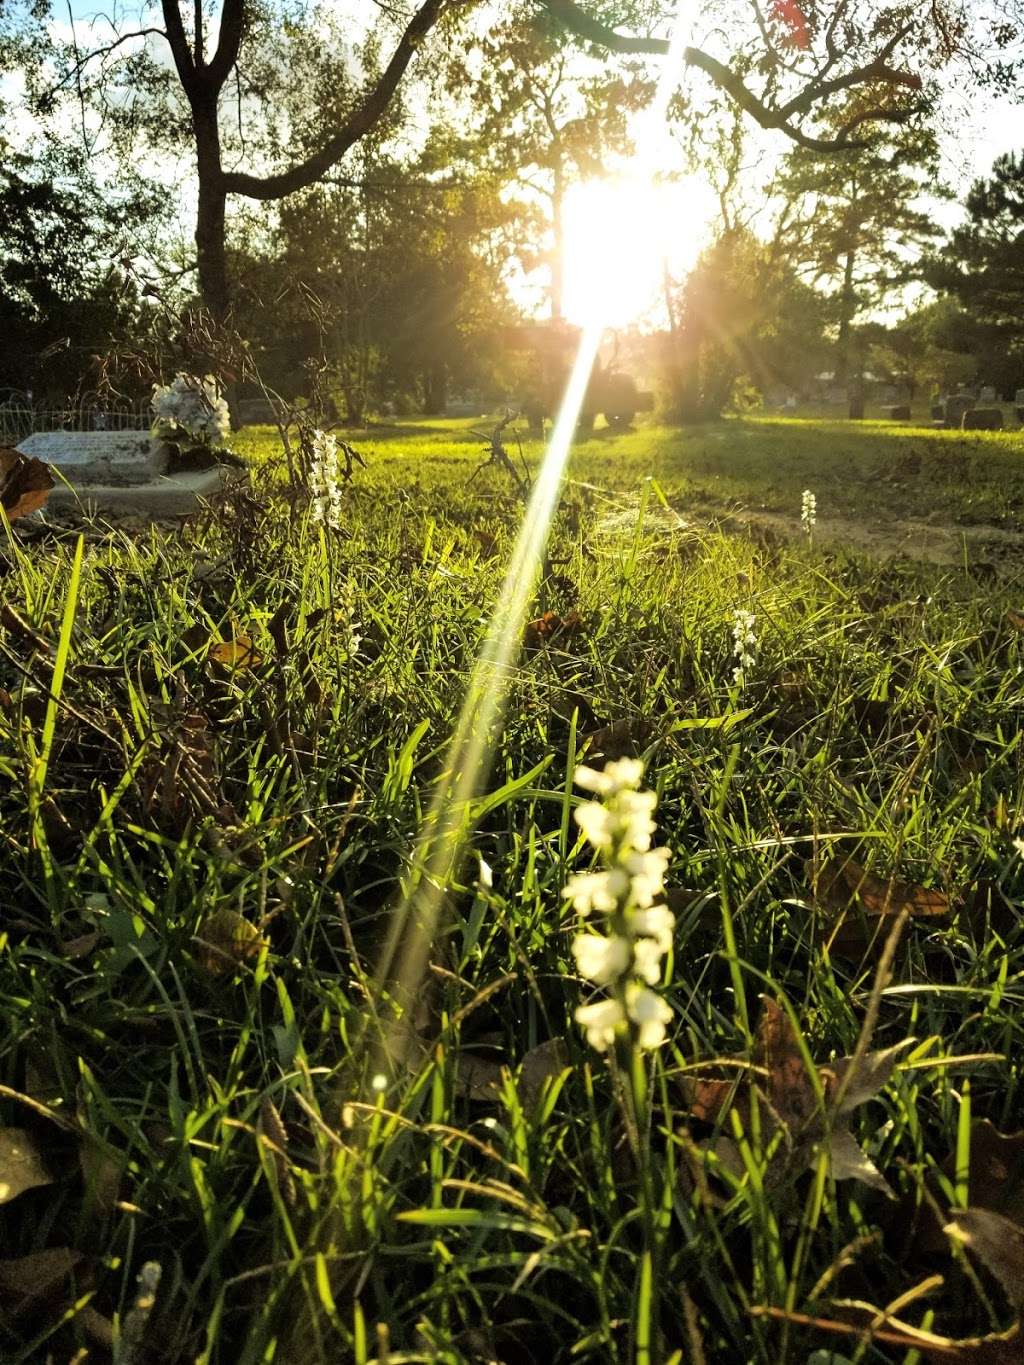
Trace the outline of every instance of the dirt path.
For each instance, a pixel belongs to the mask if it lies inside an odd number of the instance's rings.
[[[986,565],[1002,574],[1019,573],[1024,567],[1024,530],[1012,531],[989,525],[961,525],[908,517],[875,524],[841,518],[819,518],[815,530],[815,540],[820,544],[844,545],[882,560],[895,557],[903,557],[939,565],[976,566]],[[739,512],[725,515],[722,526],[765,527],[791,539],[803,535],[799,518],[764,512]]]

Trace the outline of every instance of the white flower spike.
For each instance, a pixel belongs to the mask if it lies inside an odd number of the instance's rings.
[[[580,976],[611,991],[611,997],[580,1007],[575,1014],[592,1047],[604,1052],[620,1038],[639,1050],[654,1049],[664,1041],[672,1009],[651,989],[662,981],[662,959],[672,946],[675,919],[666,906],[654,903],[662,891],[670,854],[666,848],[651,849],[656,793],[639,789],[644,773],[640,760],[623,759],[599,771],[585,766],[576,773],[577,784],[601,798],[578,806],[575,818],[587,840],[601,853],[607,865],[604,871],[576,874],[568,880],[563,893],[583,917],[597,911],[607,917],[608,933],[585,932],[578,935],[571,946]]]

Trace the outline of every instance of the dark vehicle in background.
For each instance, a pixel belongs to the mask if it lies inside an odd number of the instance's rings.
[[[567,384],[580,339],[580,329],[564,323],[546,322],[524,324],[507,330],[506,342],[510,350],[522,353],[527,359],[526,374],[517,397],[517,406],[526,418],[532,435],[543,435],[544,421],[555,418]],[[598,416],[603,415],[608,428],[623,430],[630,426],[636,413],[653,409],[653,394],[640,390],[633,376],[616,369],[616,344],[606,362],[599,357],[594,367],[578,423],[578,429],[590,432]]]

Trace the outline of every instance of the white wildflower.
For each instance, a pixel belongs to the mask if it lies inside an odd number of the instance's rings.
[[[734,681],[742,686],[745,681],[746,671],[756,664],[757,638],[755,630],[756,619],[753,613],[739,608],[734,615],[732,629],[734,652],[737,662],[733,675]]]
[[[613,912],[629,888],[629,877],[625,871],[617,868],[602,872],[575,874],[568,879],[562,895],[572,900],[573,906],[582,916],[594,911],[608,913]]]
[[[810,536],[816,523],[816,514],[817,506],[815,494],[810,490],[804,490],[802,497],[801,520],[805,533]]]
[[[311,514],[313,522],[322,522],[333,529],[340,529],[342,499],[341,486],[338,475],[338,451],[336,438],[331,434],[318,430],[313,433],[311,440],[312,455],[309,479],[309,488],[311,499]]]
[[[616,825],[611,811],[598,802],[585,802],[575,809],[574,817],[585,837],[595,848],[602,849],[610,847],[613,841]]]
[[[651,938],[638,938],[633,946],[633,965],[636,974],[650,986],[656,986],[661,979],[663,950],[658,942]]]
[[[617,1030],[624,1021],[625,1017],[622,1007],[616,999],[605,999],[592,1004],[578,1007],[575,1013],[576,1020],[586,1031],[588,1043],[598,1051],[605,1051],[614,1044]]]
[[[647,987],[631,982],[626,991],[626,1008],[629,1019],[637,1026],[639,1046],[645,1050],[657,1048],[663,1042],[666,1035],[666,1027],[672,1017],[672,1010],[661,997]]]
[[[615,981],[625,973],[629,967],[631,958],[631,946],[628,940],[618,935],[607,936],[591,933],[586,933],[577,936],[572,945],[572,949],[580,975],[598,985],[607,985]]]
[[[643,763],[641,759],[624,758],[607,764],[603,770],[596,770],[584,765],[577,768],[574,775],[575,784],[583,789],[604,797],[612,796],[625,789],[636,790],[643,776]]]
[[[631,918],[631,926],[637,935],[650,939],[656,943],[660,953],[666,953],[672,944],[676,918],[665,905],[635,910]]]
[[[642,762],[627,759],[607,766],[601,773],[586,767],[577,774],[578,784],[604,798],[581,804],[575,817],[587,840],[602,853],[607,864],[605,871],[579,874],[569,879],[563,892],[583,916],[597,909],[607,916],[608,933],[584,932],[576,937],[572,949],[580,974],[597,985],[608,987],[612,997],[577,1009],[576,1019],[586,1030],[589,1043],[600,1051],[611,1047],[621,1029],[632,1046],[645,1049],[658,1046],[664,1038],[672,1009],[649,989],[661,981],[663,957],[672,947],[675,920],[668,908],[654,903],[662,891],[670,855],[668,849],[650,847],[655,828],[656,793],[638,790],[643,774]]]
[[[624,860],[624,867],[630,878],[632,902],[634,906],[645,908],[651,906],[664,887],[664,877],[671,854],[667,848],[658,848],[652,850],[629,853]]]

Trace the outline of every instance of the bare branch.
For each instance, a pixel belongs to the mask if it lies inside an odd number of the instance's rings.
[[[260,200],[276,200],[315,183],[340,160],[349,149],[372,129],[387,107],[418,47],[441,17],[448,0],[424,0],[407,26],[384,71],[375,85],[336,133],[317,152],[283,172],[262,177],[236,171],[225,173],[222,180],[224,191]],[[240,4],[240,0],[226,0],[226,4]],[[174,0],[164,0],[165,6]]]
[[[701,49],[687,47],[684,53],[685,63],[702,71],[763,128],[781,131],[797,144],[809,149],[824,152],[851,150],[863,145],[850,140],[851,129],[869,120],[860,116],[833,138],[817,138],[804,133],[793,121],[794,117],[806,112],[838,93],[862,85],[877,83],[913,85],[916,79],[889,66],[889,57],[910,28],[903,28],[892,38],[880,54],[869,62],[829,81],[812,78],[801,93],[780,108],[773,108],[757,96],[733,70]],[[573,0],[539,0],[552,15],[568,29],[584,39],[612,51],[627,54],[665,55],[670,47],[666,39],[633,37],[619,33],[587,13]],[[878,121],[904,122],[917,110],[876,106],[870,117]]]

